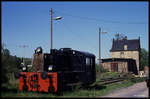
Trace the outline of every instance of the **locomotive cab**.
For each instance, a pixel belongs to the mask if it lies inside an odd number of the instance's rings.
[[[96,77],[95,68],[95,57],[94,55],[90,53],[73,50],[70,48],[62,48],[58,50],[56,49],[51,49],[51,53],[45,53],[43,54],[41,50],[41,53],[35,53],[34,55],[34,59],[33,66],[37,69],[35,69],[36,71],[53,72],[57,72],[61,73],[62,76],[63,74],[63,82],[66,84],[80,82],[88,84],[93,84],[91,83],[95,82]],[[42,64],[39,66],[37,65]],[[35,52],[37,52],[36,50]]]

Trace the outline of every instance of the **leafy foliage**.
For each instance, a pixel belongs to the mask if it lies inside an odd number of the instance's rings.
[[[99,71],[99,65],[97,64],[95,64],[96,68],[96,73],[100,72]]]
[[[2,84],[5,83],[9,83],[9,80],[12,79],[13,75],[14,72],[19,70],[18,67],[20,66],[21,62],[21,58],[18,58],[20,57],[10,55],[10,51],[6,48],[5,49],[2,45],[1,50],[1,59],[2,57],[1,62],[2,62],[1,69],[2,67],[1,72]],[[31,59],[26,58],[25,61],[25,62],[27,65],[31,63]]]
[[[25,65],[31,65],[32,59],[30,58],[24,58]]]
[[[104,73],[107,72],[109,71],[107,69],[103,69],[105,68],[101,66],[100,72]]]
[[[1,48],[1,55],[2,59],[1,60],[2,64],[1,67],[1,71],[2,83],[7,83],[8,82],[8,78],[6,74],[8,73],[6,66],[7,66],[7,60],[9,57],[9,53],[10,53],[8,49],[3,49],[3,45]]]
[[[146,65],[148,66],[148,59],[149,55],[148,51],[145,50],[147,49],[141,48],[141,65],[140,69],[143,70]]]
[[[100,72],[102,73],[104,72],[108,72],[108,70],[104,69],[102,65],[100,68]],[[98,64],[94,64],[96,65],[96,73],[98,73],[99,71],[99,65]]]

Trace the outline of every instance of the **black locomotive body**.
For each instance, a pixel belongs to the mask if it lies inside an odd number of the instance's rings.
[[[80,82],[85,85],[88,85],[94,83],[96,79],[95,66],[95,57],[94,55],[90,53],[84,52],[73,50],[69,48],[61,48],[60,50],[52,49],[50,55],[49,53],[45,53],[44,55],[44,59],[43,70],[46,72],[56,72],[60,73],[61,76],[64,84],[70,84]]]
[[[95,56],[92,54],[84,52],[73,50],[69,48],[62,48],[58,50],[52,48],[50,53],[43,53],[41,48],[40,47],[35,50],[33,61],[33,70],[34,71],[30,72],[27,70],[27,66],[22,65],[22,72],[17,72],[15,73],[15,77],[19,79],[19,89],[22,91],[32,91],[45,92],[60,93],[64,90],[62,90],[64,87],[65,86],[69,84],[71,85],[73,84],[80,83],[87,86],[94,83],[96,79],[95,64]]]

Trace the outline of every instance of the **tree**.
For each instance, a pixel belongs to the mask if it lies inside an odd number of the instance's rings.
[[[147,64],[148,67],[148,60],[149,54],[147,50],[143,48],[141,48],[141,63],[140,70],[144,70],[144,68]]]
[[[8,49],[4,49],[2,45],[1,50],[1,58],[2,56],[1,63],[2,61],[1,69],[1,73],[2,83],[7,83],[8,81],[7,72],[8,72],[6,67],[7,65],[7,60],[9,57],[9,53],[10,53]]]
[[[25,65],[31,65],[32,61],[32,59],[30,58],[24,58]]]
[[[6,48],[3,48],[3,45],[1,48],[1,53],[2,61],[1,59],[2,65],[1,66],[2,70],[1,68],[1,73],[2,83],[8,83],[8,82],[10,79],[9,75],[13,76],[12,75],[13,73],[18,70],[17,65],[18,67],[21,63],[21,59],[15,56],[10,55],[10,51]]]

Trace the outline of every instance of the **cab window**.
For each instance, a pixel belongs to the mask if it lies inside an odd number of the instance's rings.
[[[86,60],[86,65],[90,65],[90,58],[87,57]]]

